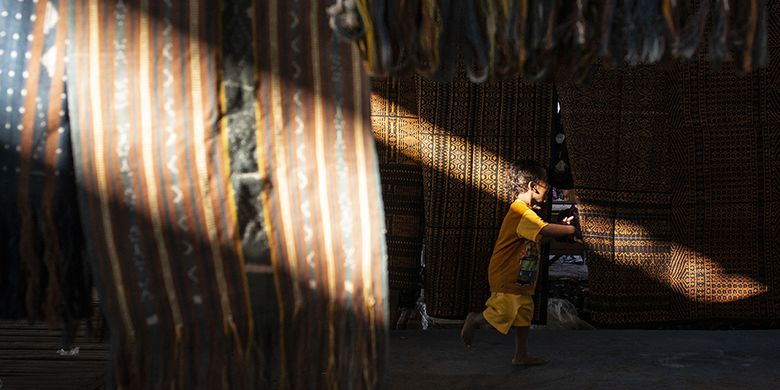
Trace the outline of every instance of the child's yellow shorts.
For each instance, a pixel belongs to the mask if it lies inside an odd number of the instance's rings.
[[[530,326],[533,317],[534,305],[532,297],[525,295],[518,295],[506,293],[493,292],[486,302],[486,308],[482,313],[487,322],[503,334],[507,334],[511,326],[520,327]]]

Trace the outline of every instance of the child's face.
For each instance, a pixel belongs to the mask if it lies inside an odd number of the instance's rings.
[[[532,201],[531,206],[535,206],[543,204],[546,200],[546,194],[549,188],[549,184],[545,182],[532,182],[530,186],[531,194]]]

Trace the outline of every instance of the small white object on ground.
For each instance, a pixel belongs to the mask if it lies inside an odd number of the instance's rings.
[[[61,356],[78,356],[79,354],[79,347],[74,347],[68,350],[62,349],[60,349],[56,352]]]

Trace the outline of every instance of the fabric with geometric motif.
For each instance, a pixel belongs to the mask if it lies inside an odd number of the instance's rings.
[[[690,63],[680,63],[669,69],[638,67],[612,71],[594,70],[588,86],[569,83],[559,87],[563,119],[580,208],[583,233],[588,246],[590,306],[594,322],[613,325],[676,321],[763,320],[780,318],[780,268],[775,263],[780,254],[778,242],[780,209],[780,91],[779,81],[780,5],[770,2],[768,31],[770,65],[749,75],[737,75],[731,68],[715,69],[702,54]]]
[[[475,85],[461,72],[452,83],[439,83],[423,80],[419,83],[419,117],[425,205],[425,294],[428,313],[433,316],[447,318],[462,318],[470,311],[481,311],[490,293],[487,278],[488,265],[502,221],[513,199],[505,180],[512,163],[524,159],[533,159],[545,165],[549,159],[552,104],[552,87],[548,84],[531,84],[520,79],[512,79]]]
[[[422,165],[419,157],[420,145],[419,122],[417,118],[417,95],[418,79],[414,78],[380,79],[372,79],[371,112],[372,131],[376,142],[385,216],[389,287],[393,290],[415,291],[420,289],[422,267],[421,260],[424,226],[424,205],[422,191],[423,186]]]

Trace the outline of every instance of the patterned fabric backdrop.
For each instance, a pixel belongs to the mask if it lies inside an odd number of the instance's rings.
[[[673,109],[672,87],[665,73],[646,67],[639,67],[626,72],[594,70],[588,87],[565,85],[559,88],[567,144],[580,206],[581,227],[590,249],[588,256],[590,299],[593,320],[604,323],[665,321],[670,319],[671,292],[669,288],[671,195],[669,172],[669,141],[672,117],[669,113]]]
[[[417,220],[424,220],[424,231],[413,237],[424,242],[425,279],[424,284],[428,315],[445,318],[462,318],[471,310],[481,310],[489,293],[487,269],[498,230],[512,200],[503,178],[514,160],[532,158],[545,164],[549,159],[551,117],[553,107],[551,86],[546,84],[533,85],[519,79],[514,79],[477,85],[470,82],[465,74],[460,73],[452,83],[439,83],[416,77],[405,79],[375,79],[372,112],[374,135],[378,142],[383,187],[391,190],[385,196],[389,230],[391,285],[401,285],[412,278],[411,261],[418,261],[410,250],[401,252],[402,247],[412,249],[412,245],[401,246],[396,238],[399,232],[411,232],[419,225]],[[422,192],[424,216],[416,214],[417,206],[403,209],[394,205],[409,204],[405,199],[417,196],[418,191]],[[421,187],[414,188],[418,166],[422,174]],[[406,273],[396,272],[402,267]]]
[[[88,316],[91,301],[89,276],[82,252],[83,240],[77,210],[73,207],[76,195],[69,138],[70,130],[67,113],[64,68],[67,32],[60,20],[64,18],[65,1],[4,1],[0,13],[0,188],[0,318],[24,317],[56,323],[63,320],[67,322]]]
[[[419,108],[421,147],[421,159],[424,167],[425,227],[426,300],[429,314],[437,317],[462,318],[471,310],[481,310],[489,293],[487,270],[495,239],[512,198],[503,179],[513,161],[530,158],[544,163],[549,160],[550,124],[552,109],[552,87],[546,84],[533,85],[518,79],[477,85],[469,82],[464,74],[451,83],[420,81]]]
[[[377,149],[387,229],[386,238],[388,250],[388,266],[389,288],[404,291],[415,296],[420,285],[421,255],[424,234],[424,206],[422,190],[423,186],[422,166],[420,156],[420,138],[417,96],[419,81],[417,77],[406,79],[372,79],[371,114],[372,127]]]
[[[685,300],[674,302],[673,315],[680,318],[733,319],[780,319],[780,268],[776,264],[780,251],[777,238],[780,230],[776,217],[780,216],[780,158],[777,152],[780,145],[780,53],[777,48],[780,37],[780,4],[772,2],[769,38],[772,43],[770,68],[760,70],[749,76],[740,76],[726,70],[716,70],[700,58],[695,66],[681,67],[671,82],[678,87],[674,94],[680,97],[679,119],[674,128],[679,130],[670,138],[672,207],[672,256],[674,267],[670,275],[675,284],[675,290],[684,291]]]
[[[678,320],[780,319],[780,272],[774,264],[780,253],[777,242],[780,189],[780,162],[777,155],[780,137],[778,47],[780,7],[772,2],[769,25],[770,67],[748,76],[739,76],[729,70],[716,70],[701,57],[667,71],[636,68],[623,72],[596,71],[588,88],[567,84],[560,88],[564,122],[575,181],[581,203],[583,230],[591,248],[589,269],[593,320],[608,325]]]
[[[386,258],[381,232],[384,228],[376,156],[370,131],[368,88],[357,50],[336,40],[328,27],[324,4],[317,2],[124,1],[78,0],[67,10],[71,46],[68,72],[72,83],[70,112],[81,212],[112,337],[114,382],[120,387],[239,388],[378,388],[385,359]]]

